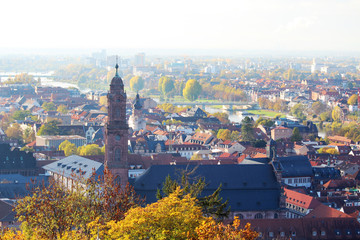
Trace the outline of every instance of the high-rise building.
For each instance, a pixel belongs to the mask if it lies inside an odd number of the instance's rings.
[[[145,66],[145,53],[137,53],[139,54],[135,55],[134,64],[136,66],[140,67]]]
[[[124,90],[124,85],[122,80],[118,73],[119,64],[116,64],[116,73],[110,84],[110,90],[107,96],[108,98],[108,121],[105,128],[105,165],[107,165],[118,182],[120,182],[121,186],[125,186],[128,181],[128,160],[127,162],[128,154],[128,126],[126,116],[126,93]]]

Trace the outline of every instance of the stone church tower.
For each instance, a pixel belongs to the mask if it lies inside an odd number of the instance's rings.
[[[111,171],[116,179],[120,182],[121,186],[125,186],[128,181],[128,164],[127,160],[128,154],[128,126],[126,116],[126,94],[124,90],[124,85],[122,80],[118,74],[118,64],[115,65],[116,73],[110,84],[110,90],[107,95],[108,101],[108,121],[105,127],[105,163]]]
[[[133,107],[133,111],[132,114],[129,119],[129,127],[133,129],[133,131],[138,131],[146,128],[146,122],[144,118],[143,117],[142,110],[142,106],[140,100],[139,94],[137,94],[136,97]]]

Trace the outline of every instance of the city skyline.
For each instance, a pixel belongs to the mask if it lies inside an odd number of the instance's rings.
[[[150,49],[158,49],[163,52],[168,49],[185,50],[189,52],[193,49],[201,52],[207,49],[222,51],[250,51],[271,52],[275,51],[288,52],[316,51],[353,52],[360,52],[360,33],[356,30],[357,24],[360,20],[360,2],[352,0],[340,1],[336,0],[324,1],[312,1],[306,0],[293,2],[283,0],[265,1],[227,1],[222,4],[214,1],[201,1],[191,2],[186,0],[180,2],[154,1],[137,1],[125,2],[105,1],[101,3],[80,1],[64,1],[57,3],[38,0],[30,1],[7,2],[3,4],[5,10],[0,17],[4,37],[0,39],[0,50],[4,52],[19,51],[18,49],[101,49],[131,49],[135,52]]]

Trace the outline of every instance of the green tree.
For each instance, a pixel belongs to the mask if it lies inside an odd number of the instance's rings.
[[[35,139],[35,134],[33,129],[29,126],[23,131],[23,142],[25,143],[29,143],[34,141]]]
[[[276,100],[272,107],[273,110],[277,111],[282,112],[286,111],[288,107],[286,101],[279,99],[277,100]]]
[[[35,81],[33,77],[34,76],[29,75],[26,73],[20,73],[22,74],[18,74],[12,79],[9,78],[5,83],[8,84],[24,83],[28,83],[32,84],[36,82]]]
[[[272,127],[275,123],[274,121],[268,118],[265,118],[261,117],[257,119],[255,123],[255,126],[257,126],[261,125],[267,127]]]
[[[326,111],[328,112],[324,112],[320,114],[320,120],[323,122],[327,121],[331,121],[331,111]]]
[[[82,156],[100,155],[102,155],[103,154],[99,145],[95,144],[89,144],[87,145],[86,145],[78,147],[78,154]]]
[[[315,102],[312,105],[312,110],[314,114],[318,115],[324,112],[325,110],[326,112],[326,105],[319,101]]]
[[[196,100],[201,93],[202,89],[201,85],[194,79],[189,79],[186,84],[184,89],[183,90],[183,95],[187,100],[192,101]]]
[[[175,86],[177,95],[178,95],[182,96],[183,92],[183,90],[185,87],[185,82],[181,80],[177,80],[175,83]]]
[[[14,112],[13,111],[12,118],[15,120],[24,120],[26,117],[31,115],[31,112],[27,110],[19,110]]]
[[[265,98],[261,97],[259,98],[258,99],[258,103],[260,107],[260,108],[265,109],[267,109],[269,105],[269,100]]]
[[[254,129],[252,120],[247,116],[242,120],[241,133],[241,137],[243,141],[250,141],[254,140]]]
[[[305,110],[304,104],[303,106],[301,103],[299,103],[297,104],[293,107],[292,106],[291,112],[293,115],[301,120],[304,120],[305,118],[304,112]]]
[[[252,142],[252,146],[256,148],[265,148],[267,144],[267,142],[261,139],[259,140],[254,140],[256,141]]]
[[[63,114],[67,114],[68,112],[68,111],[67,107],[63,104],[62,104],[58,106],[57,111],[58,112]]]
[[[175,180],[168,176],[163,184],[162,190],[158,189],[157,194],[157,198],[161,199],[168,196],[179,188],[183,189],[183,194],[190,194],[190,196],[195,197],[199,200],[198,204],[201,208],[204,215],[207,216],[211,216],[217,219],[222,219],[228,216],[230,210],[228,207],[228,201],[223,202],[223,200],[220,196],[221,188],[221,184],[213,194],[203,197],[200,196],[206,185],[205,179],[201,177],[193,177],[196,170],[196,167],[191,171],[184,170],[181,174],[181,179]]]
[[[68,156],[77,154],[77,148],[75,144],[70,142],[71,141],[66,140],[64,141],[60,144],[58,148],[60,151],[64,151],[65,156]]]
[[[1,115],[2,117],[0,120],[0,128],[5,131],[10,125],[10,124],[12,121],[12,120],[9,114],[2,113]]]
[[[230,136],[230,140],[233,141],[239,141],[241,138],[241,136],[240,132],[236,131],[232,131]]]
[[[222,112],[215,112],[217,113],[210,114],[210,116],[214,116],[214,117],[218,118],[221,123],[224,124],[230,123],[229,116],[229,114]]]
[[[339,152],[334,148],[330,148],[322,147],[324,148],[320,148],[318,151],[318,153],[323,154],[338,155],[339,155]]]
[[[162,86],[161,90],[164,96],[168,96],[173,92],[174,92],[175,87],[174,82],[172,79],[168,78],[167,78],[163,80],[162,85]]]
[[[21,140],[22,138],[22,134],[23,136],[22,131],[20,125],[17,123],[13,123],[10,127],[9,126],[5,132],[6,136],[11,139],[17,140]]]
[[[227,129],[219,129],[219,130],[217,134],[217,138],[223,140],[230,140],[231,138],[231,131]]]
[[[163,76],[159,78],[158,85],[158,91],[161,92],[162,92],[162,87],[164,80],[168,78],[167,76]]]
[[[358,96],[357,94],[353,94],[353,95],[349,97],[347,103],[350,105],[356,105],[357,104]]]
[[[293,130],[292,136],[291,137],[291,141],[294,142],[298,142],[302,140],[302,136],[301,135],[298,127],[295,127]]]
[[[333,121],[338,122],[340,122],[342,117],[343,112],[342,111],[340,107],[339,106],[335,106],[334,109],[333,109],[331,114]]]
[[[348,82],[346,86],[347,86],[348,89],[350,89],[354,88],[354,86],[353,82]]]
[[[56,109],[56,107],[54,103],[52,102],[45,102],[42,104],[42,108],[46,111],[55,111]]]
[[[157,105],[157,108],[161,109],[165,112],[168,113],[172,113],[176,112],[177,107],[172,104],[168,103],[164,103],[164,104]]]
[[[135,76],[130,79],[130,87],[132,91],[137,92],[143,89],[144,87],[144,81],[141,77],[137,76]]]
[[[37,135],[41,136],[42,135],[59,135],[60,132],[58,126],[57,126],[60,122],[56,120],[52,120],[48,122],[43,124],[40,128],[37,134]]]

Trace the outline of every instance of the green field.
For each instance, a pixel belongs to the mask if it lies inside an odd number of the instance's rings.
[[[273,118],[277,115],[280,114],[282,115],[279,117],[286,117],[286,115],[278,112],[267,110],[247,110],[247,112],[257,115],[260,115]]]

